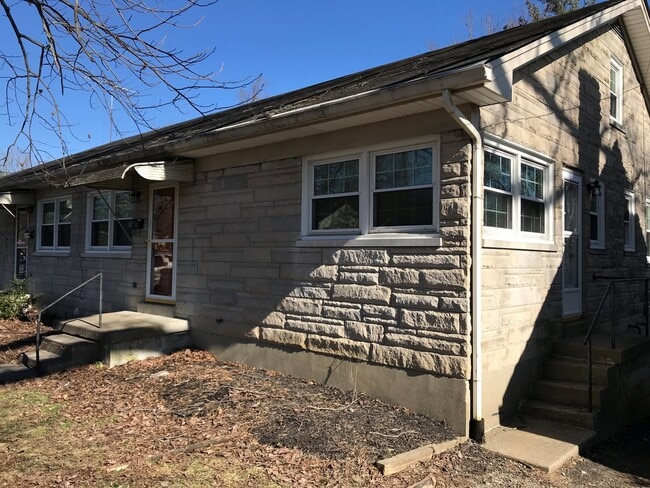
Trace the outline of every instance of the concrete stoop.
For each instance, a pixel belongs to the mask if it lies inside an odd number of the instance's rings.
[[[39,353],[39,373],[52,373],[95,362],[101,362],[110,367],[125,363],[132,360],[139,360],[166,354],[191,345],[188,322],[182,319],[145,313],[123,311],[103,314],[100,328],[98,315],[62,321],[55,324],[55,328],[60,333],[47,336],[43,339]],[[6,367],[0,370],[0,381],[17,381],[25,377],[34,376],[37,364],[35,351],[21,352],[20,359],[24,366]]]
[[[512,426],[499,426],[486,433],[486,442],[483,447],[499,454],[547,472],[552,472],[562,466],[571,458],[576,456],[594,440],[596,435],[595,431],[569,426],[547,420],[525,417]]]

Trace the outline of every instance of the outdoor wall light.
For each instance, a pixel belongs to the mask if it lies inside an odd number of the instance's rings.
[[[602,188],[601,184],[598,180],[594,180],[591,182],[587,183],[586,187],[590,195],[597,196],[602,196]]]
[[[131,203],[135,203],[139,201],[140,197],[140,192],[139,190],[135,190],[131,192],[130,197]]]

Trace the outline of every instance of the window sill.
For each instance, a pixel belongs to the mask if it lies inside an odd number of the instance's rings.
[[[482,248],[488,248],[507,249],[535,251],[554,252],[558,251],[556,244],[552,241],[528,241],[504,240],[493,238],[484,238],[482,241]]]
[[[443,239],[437,234],[401,234],[393,233],[391,234],[369,234],[361,236],[304,236],[295,242],[297,247],[439,247],[443,245]]]
[[[33,255],[33,256],[40,257],[63,257],[70,256],[71,253],[70,250],[36,250]]]
[[[80,254],[82,258],[131,258],[133,254],[129,251],[96,251],[88,250]]]
[[[610,126],[619,131],[625,134],[626,132],[622,124],[621,123],[614,119],[610,118]]]

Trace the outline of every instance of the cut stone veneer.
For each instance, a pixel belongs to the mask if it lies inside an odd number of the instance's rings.
[[[327,264],[312,271],[307,267],[302,270],[303,276],[311,280],[317,277],[318,285],[317,292],[304,293],[313,289],[310,283],[303,283],[280,301],[277,309],[264,319],[260,327],[260,337],[262,341],[338,356],[461,379],[469,379],[469,346],[467,271],[459,268],[462,259],[458,255],[436,254],[442,250],[374,250],[356,249],[348,250],[324,251]]]

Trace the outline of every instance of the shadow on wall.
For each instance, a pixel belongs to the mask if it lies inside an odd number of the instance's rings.
[[[646,246],[637,211],[629,212],[626,191],[636,189],[644,169],[626,167],[624,163],[630,160],[645,165],[645,157],[635,148],[642,147],[645,112],[635,128],[631,116],[625,132],[609,124],[609,113],[601,113],[602,100],[608,99],[609,93],[601,94],[602,84],[585,69],[578,70],[579,103],[577,120],[561,106],[557,91],[560,85],[552,92],[541,83],[543,72],[537,77],[538,64],[530,75],[537,93],[556,116],[557,134],[548,138],[560,141],[568,135],[577,142],[577,161],[568,161],[556,158],[555,179],[555,242],[561,249],[555,273],[542,304],[501,399],[499,418],[502,424],[519,413],[524,401],[529,397],[532,383],[542,375],[542,363],[552,353],[553,343],[563,337],[585,335],[609,282],[604,279],[593,280],[594,274],[617,278],[646,278]],[[626,305],[617,309],[617,331],[621,332],[637,321],[643,312],[643,282],[618,286],[615,301]],[[594,212],[597,199],[586,186],[596,180],[601,183],[605,214],[599,221]],[[607,300],[596,324],[595,332],[609,333],[611,321],[611,300]],[[545,257],[537,255],[532,251],[522,251],[530,254],[530,260],[543,263]],[[576,177],[571,181],[564,180],[564,168]],[[636,209],[640,208],[642,195],[637,192]],[[600,231],[605,240],[600,247],[597,242]],[[634,251],[627,250],[631,242],[635,243]]]

